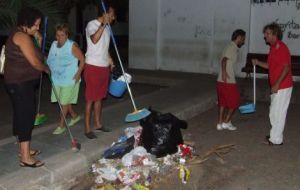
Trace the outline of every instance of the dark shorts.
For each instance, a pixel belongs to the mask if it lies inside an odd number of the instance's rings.
[[[217,89],[218,101],[218,105],[219,107],[223,107],[231,109],[235,109],[239,107],[240,103],[240,93],[237,85],[228,83],[217,82]]]
[[[6,89],[9,95],[13,108],[13,135],[17,137],[19,141],[19,142],[30,141],[34,124],[36,111],[36,94],[35,92],[38,86],[40,80],[36,79],[16,84],[5,84]]]
[[[85,91],[85,95],[86,101],[97,101],[103,99],[107,96],[107,92],[109,81],[109,77],[110,71],[109,67],[100,67],[88,64],[85,64],[84,74],[84,78],[86,86]]]

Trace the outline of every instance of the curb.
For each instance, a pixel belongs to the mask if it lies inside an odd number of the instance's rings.
[[[70,150],[46,159],[47,165],[41,168],[37,169],[32,169],[28,168],[19,170],[15,172],[5,176],[1,178],[0,182],[0,186],[3,189],[24,189],[28,190],[33,189],[42,189],[46,190],[51,189],[60,190],[70,188],[65,185],[70,183],[75,177],[87,172],[89,167],[92,162],[100,158],[100,156],[104,150],[105,150],[106,146],[100,146],[95,150],[88,150],[90,144],[100,142],[98,141],[88,141],[82,145],[86,148],[82,150],[78,153],[75,153],[77,157],[74,157],[74,153]],[[178,117],[186,120],[191,118],[194,116],[211,108],[215,105],[216,97],[214,96],[210,96],[206,98],[200,97],[196,97],[173,107],[167,110]],[[117,134],[123,131],[124,126],[112,132],[117,136]],[[62,158],[69,161],[64,163],[58,162]],[[101,139],[109,143],[109,139]],[[28,172],[31,172],[31,175],[28,175]],[[178,108],[180,107],[185,107],[182,109]],[[17,180],[18,184],[15,183]]]

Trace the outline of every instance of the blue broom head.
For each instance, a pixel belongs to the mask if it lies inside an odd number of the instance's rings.
[[[252,113],[256,111],[256,107],[255,104],[245,104],[247,105],[243,105],[239,107],[240,114],[241,113],[243,114],[248,113]]]
[[[147,109],[143,108],[143,109],[135,111],[126,115],[125,121],[128,122],[133,122],[138,121],[146,117],[152,113]]]

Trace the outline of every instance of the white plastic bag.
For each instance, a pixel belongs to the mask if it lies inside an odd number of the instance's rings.
[[[121,81],[126,82],[125,80],[125,76],[129,85],[130,82],[131,84],[132,78],[132,76],[130,74],[126,73],[124,73],[124,74],[120,76],[117,80]]]
[[[142,128],[141,126],[137,126],[135,127],[130,127],[126,128],[124,132],[125,132],[125,134],[127,137],[128,138],[132,137],[133,135],[135,139],[134,147],[135,147],[139,146],[141,138],[140,140],[140,137],[142,133]]]
[[[138,160],[144,161],[142,160],[147,159],[147,156],[151,155],[148,153],[147,152],[145,148],[141,146],[137,146],[139,147],[136,147],[128,153],[123,156],[122,159],[122,164],[127,167],[129,166],[136,165]]]
[[[99,168],[97,169],[97,173],[101,175],[100,176],[104,179],[108,180],[109,181],[115,181],[117,178],[117,170],[113,167],[108,167],[106,168]]]

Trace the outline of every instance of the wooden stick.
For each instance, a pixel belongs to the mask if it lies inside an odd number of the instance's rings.
[[[228,145],[224,145],[218,146],[216,147],[217,151],[219,149],[229,148],[235,146],[235,144],[226,144]]]
[[[208,157],[209,156],[214,153],[215,154],[221,158],[222,158],[222,155],[220,154],[225,154],[229,153],[232,149],[235,149],[235,144],[225,144],[227,145],[222,145],[213,147],[213,148],[206,153],[205,152],[204,158]]]

